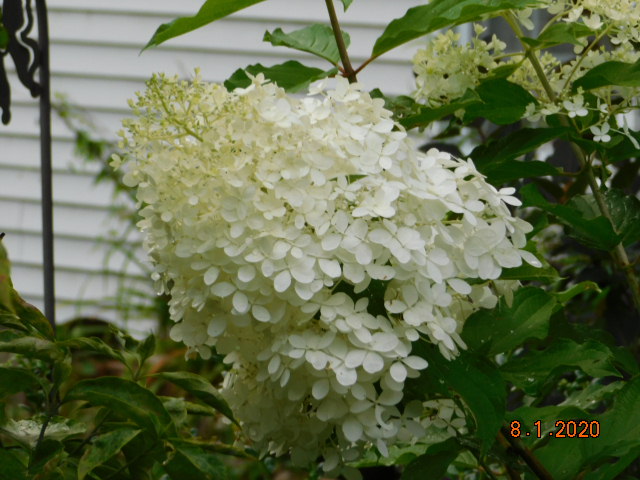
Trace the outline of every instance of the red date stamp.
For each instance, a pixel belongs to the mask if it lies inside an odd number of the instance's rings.
[[[532,423],[534,427],[531,431],[527,431],[522,425],[520,421],[515,420],[510,423],[510,429],[509,434],[515,438],[525,437],[542,438],[545,434],[552,437],[561,438],[597,438],[600,434],[600,424],[598,421],[578,420],[557,420],[555,423],[555,429],[545,433],[545,430],[543,430],[542,421],[538,420]]]

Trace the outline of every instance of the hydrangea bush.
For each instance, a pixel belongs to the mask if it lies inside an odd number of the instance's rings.
[[[259,74],[247,88],[228,91],[220,85],[155,76],[133,107],[137,118],[125,122],[125,183],[137,187],[146,250],[153,259],[158,290],[171,295],[170,312],[176,323],[170,335],[206,357],[213,346],[231,366],[222,391],[248,434],[262,448],[278,455],[290,451],[295,462],[305,465],[322,455],[329,473],[345,460],[356,460],[365,446],[373,442],[382,453],[399,441],[410,442],[424,434],[419,420],[423,409],[401,404],[405,378],[418,376],[428,362],[411,354],[412,343],[424,335],[450,360],[465,346],[459,334],[466,318],[478,308],[494,308],[499,294],[511,295],[519,282],[499,279],[502,269],[520,266],[524,260],[539,267],[537,258],[523,248],[531,225],[511,215],[506,204],[519,205],[512,188],[497,190],[485,181],[470,160],[460,160],[433,149],[421,154],[393,120],[382,99],[374,99],[358,85],[339,78],[332,89],[323,82],[312,85],[306,98],[294,98]]]
[[[171,336],[204,358],[220,353],[229,367],[221,390],[251,443],[264,454],[289,455],[296,465],[310,465],[319,459],[328,475],[358,476],[355,468],[386,457],[389,464],[407,463],[403,479],[422,479],[427,465],[433,478],[469,472],[518,478],[579,478],[597,469],[597,478],[614,478],[607,462],[613,457],[628,465],[640,442],[619,425],[640,425],[631,399],[640,394],[637,363],[602,332],[581,330],[570,306],[573,298],[593,292],[606,296],[594,282],[561,278],[551,265],[540,263],[529,240],[534,227],[511,212],[521,204],[514,187],[518,185],[526,207],[537,207],[536,230],[544,229],[550,215],[586,248],[606,253],[625,278],[623,301],[640,309],[637,273],[626,249],[639,241],[640,201],[634,196],[609,187],[608,168],[637,154],[638,141],[625,116],[638,105],[637,2],[501,0],[431,0],[390,23],[361,67],[353,68],[347,52],[349,37],[341,30],[332,0],[326,0],[331,26],[313,25],[287,34],[277,28],[263,40],[313,54],[333,64],[325,71],[292,61],[271,67],[255,64],[236,72],[222,85],[156,75],[132,104],[135,118],[124,121],[121,156],[114,156],[113,166],[123,170],[125,184],[136,188],[145,246],[155,267],[153,278],[160,293],[170,294]],[[435,34],[415,57],[416,89],[411,97],[390,98],[357,82],[357,74],[380,55],[415,38],[469,22],[476,34],[469,45],[460,45],[458,33]],[[564,446],[542,438],[569,415],[592,420],[597,411],[607,411],[601,423],[618,436],[614,443],[589,430],[594,453],[576,449],[569,467]],[[440,119],[441,140],[473,126],[481,139],[466,159],[431,148],[421,152],[408,137],[407,130],[429,127]],[[234,4],[209,0],[197,15],[161,26],[147,46],[152,46],[260,1],[248,0]],[[580,171],[563,170],[535,158],[541,148],[561,140],[570,147]],[[478,22],[497,16],[504,18],[523,48],[515,52]],[[526,36],[542,13],[549,19],[534,36]],[[568,45],[574,56],[566,60],[549,49]],[[611,403],[613,390],[624,400]],[[520,289],[521,280],[537,283]],[[353,1],[342,0],[345,11]]]

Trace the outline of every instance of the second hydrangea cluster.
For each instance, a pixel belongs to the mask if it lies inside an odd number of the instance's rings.
[[[498,294],[511,294],[518,283],[498,280],[503,268],[540,263],[524,248],[530,225],[510,214],[507,204],[518,205],[511,189],[495,190],[470,163],[435,150],[419,154],[379,99],[373,99],[357,85],[338,79],[332,89],[317,83],[304,98],[292,97],[259,75],[248,88],[232,90],[195,78],[191,83],[156,75],[134,105],[135,118],[126,122],[122,140],[127,157],[114,157],[114,166],[124,164],[126,184],[137,187],[145,246],[154,263],[158,290],[171,294],[172,337],[207,357],[213,347],[231,365],[222,391],[248,436],[262,449],[277,454],[290,453],[295,463],[305,464],[323,455],[327,473],[350,472],[342,467],[373,444],[384,454],[390,444],[415,441],[424,431],[423,405],[402,402],[405,379],[428,374],[427,361],[411,353],[413,343],[423,338],[437,345],[444,356],[452,359],[464,344],[459,335],[465,319],[476,309],[494,307]]]

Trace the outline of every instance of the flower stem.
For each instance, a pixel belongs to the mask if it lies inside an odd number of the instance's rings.
[[[591,164],[586,158],[582,149],[573,142],[569,143],[586,175],[588,183],[601,213],[610,223],[616,231],[615,224],[602,191],[596,180]],[[610,253],[614,260],[623,271],[627,279],[635,308],[640,314],[640,284],[622,243],[619,243]],[[522,42],[523,33],[512,13],[508,12],[505,18],[518,37],[525,51],[525,54],[531,63],[544,89],[551,101],[556,102],[557,98],[534,51],[526,43]],[[574,128],[574,130],[579,131],[576,125],[565,116],[560,115],[560,122],[565,126]]]
[[[349,81],[351,84],[357,82],[356,73],[353,68],[350,61],[342,32],[339,23],[334,5],[332,0],[325,0],[330,19],[331,25],[336,41],[341,60],[344,70],[344,75]]]

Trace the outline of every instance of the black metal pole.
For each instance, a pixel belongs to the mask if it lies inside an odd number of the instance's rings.
[[[36,0],[36,5],[38,28],[38,41],[40,56],[39,76],[41,89],[40,96],[40,134],[41,156],[41,185],[42,207],[43,259],[44,275],[44,304],[45,314],[55,332],[56,325],[55,318],[55,293],[53,217],[51,130],[50,68],[49,63],[49,38],[47,12],[45,0]]]

